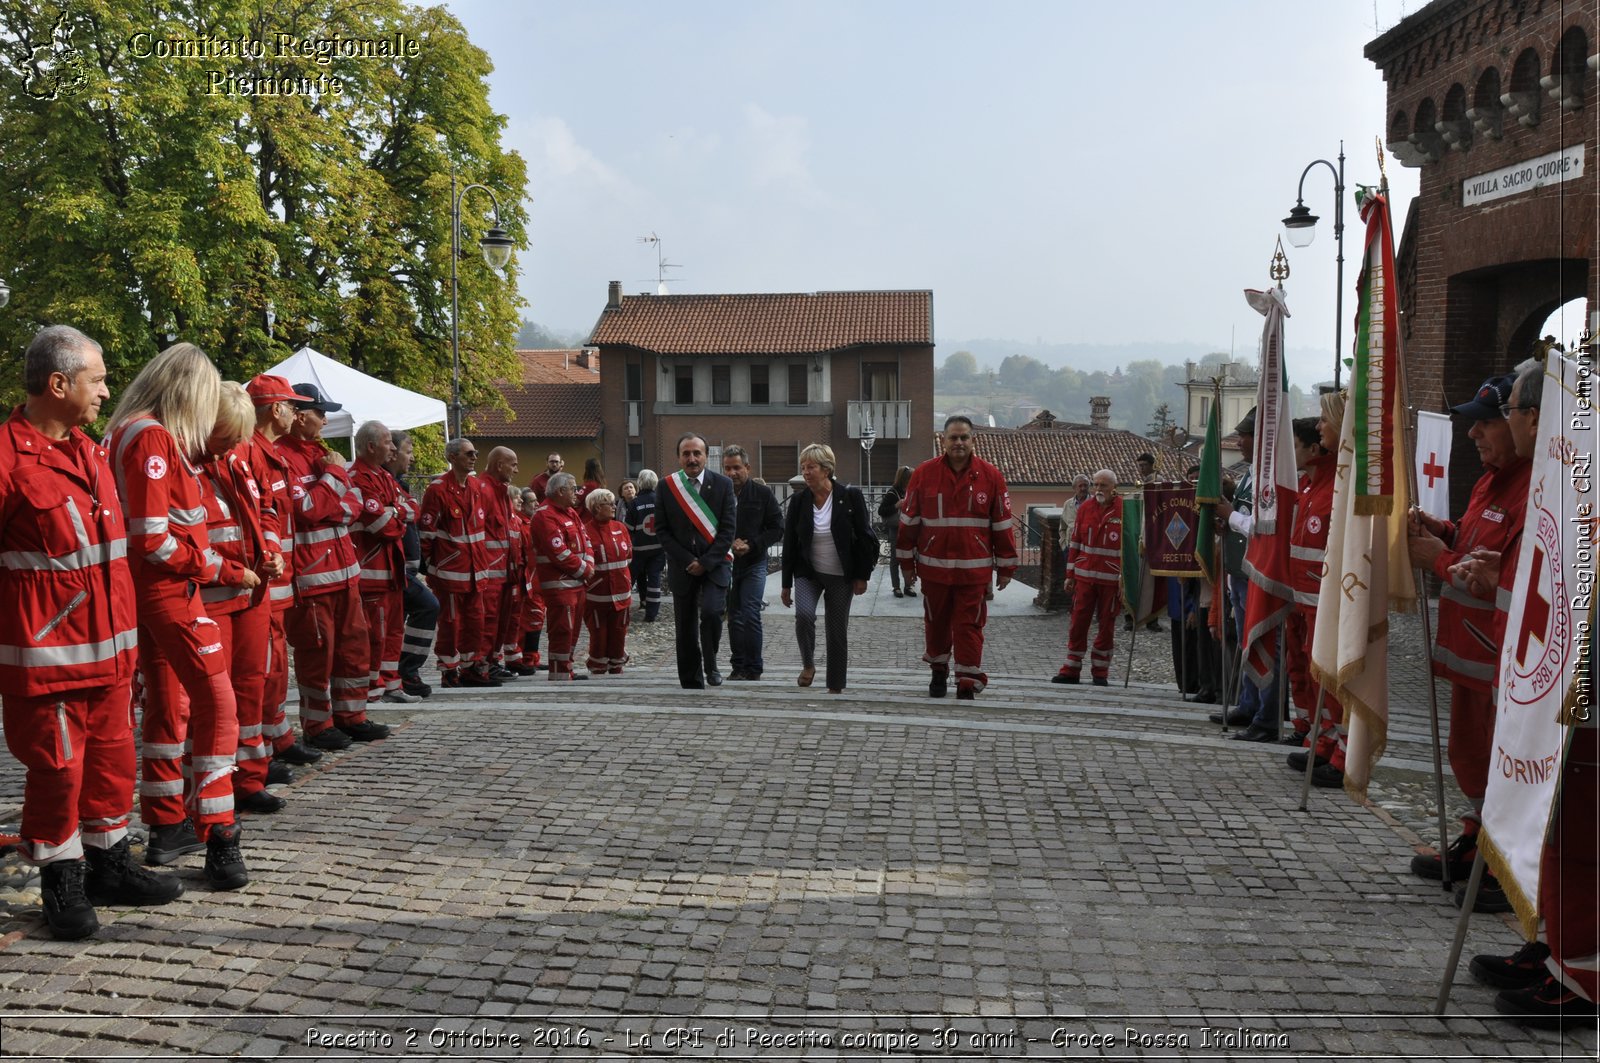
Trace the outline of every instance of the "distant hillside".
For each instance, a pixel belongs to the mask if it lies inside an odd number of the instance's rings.
[[[1115,345],[1084,343],[1051,343],[991,338],[948,340],[940,338],[936,355],[939,360],[958,350],[970,351],[979,363],[997,367],[1006,357],[1017,355],[1026,356],[1053,368],[1069,367],[1087,373],[1098,371],[1110,372],[1135,360],[1155,360],[1167,365],[1181,365],[1188,360],[1200,361],[1206,354],[1226,350],[1217,346],[1194,342],[1135,342]],[[1308,364],[1332,364],[1331,354],[1321,349],[1292,347],[1286,352],[1291,360],[1307,359]],[[1238,361],[1255,361],[1258,336],[1241,339],[1233,354]]]

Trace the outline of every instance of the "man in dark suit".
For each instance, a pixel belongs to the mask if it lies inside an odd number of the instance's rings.
[[[657,493],[657,524],[661,542],[668,559],[668,583],[674,602],[677,661],[680,683],[684,689],[701,689],[723,683],[716,663],[728,589],[731,582],[731,548],[736,532],[736,499],[730,479],[706,468],[707,448],[704,438],[688,433],[677,442],[680,471],[663,479]]]

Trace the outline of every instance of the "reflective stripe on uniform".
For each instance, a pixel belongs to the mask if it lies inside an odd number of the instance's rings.
[[[28,668],[63,667],[98,663],[110,659],[121,651],[133,649],[137,646],[137,629],[115,633],[113,638],[92,643],[37,647],[0,644],[0,665]]]

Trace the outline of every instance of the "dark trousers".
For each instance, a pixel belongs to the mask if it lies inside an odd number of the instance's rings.
[[[631,564],[631,573],[644,610],[644,618],[647,622],[656,620],[659,614],[661,599],[661,585],[666,556],[664,550],[657,548],[641,553],[636,553]]]
[[[698,688],[703,686],[703,669],[715,670],[721,636],[728,588],[715,585],[708,577],[689,577],[688,594],[673,593],[677,669],[683,688]]]
[[[403,598],[404,624],[404,639],[399,661],[399,671],[402,677],[415,677],[427,658],[432,647],[439,614],[439,603],[437,597],[420,579],[416,573],[409,572]]]
[[[854,592],[852,581],[846,577],[819,573],[814,578],[797,575],[794,582],[795,624],[797,640],[803,667],[814,668],[816,613],[819,600],[824,604],[826,643],[826,685],[829,690],[842,690],[846,684],[848,660],[848,632],[850,607]]]

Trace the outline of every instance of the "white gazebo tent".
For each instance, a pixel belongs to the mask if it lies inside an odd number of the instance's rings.
[[[443,401],[387,383],[334,360],[309,347],[303,347],[290,358],[267,371],[283,377],[293,384],[314,383],[330,401],[341,404],[344,408],[329,415],[324,431],[326,436],[353,439],[357,426],[369,420],[377,420],[390,429],[407,429],[427,424],[447,423],[447,408]]]

